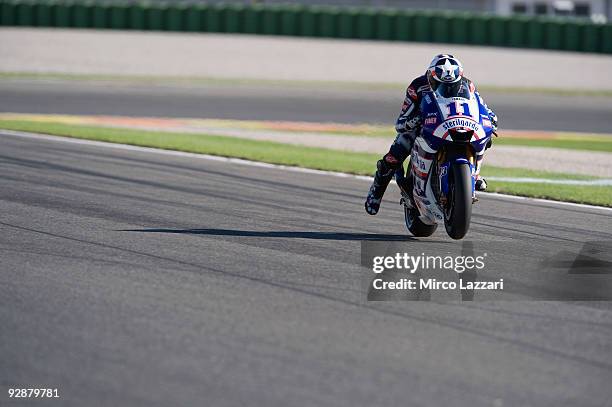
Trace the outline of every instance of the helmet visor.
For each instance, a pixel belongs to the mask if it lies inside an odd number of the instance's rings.
[[[461,97],[461,98],[470,99],[471,97],[468,84],[465,80],[461,80],[453,83],[438,82],[434,90],[436,94],[444,98]]]

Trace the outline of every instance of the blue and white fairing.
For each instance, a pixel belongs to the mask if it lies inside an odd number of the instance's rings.
[[[438,205],[436,197],[432,189],[431,174],[432,167],[437,166],[437,173],[439,177],[439,186],[442,194],[446,195],[449,189],[448,176],[452,163],[460,162],[469,164],[472,172],[472,193],[474,194],[476,167],[480,165],[484,152],[493,132],[493,128],[488,113],[488,109],[474,88],[466,82],[459,84],[453,84],[452,87],[440,86],[435,92],[431,91],[424,94],[421,104],[422,124],[422,134],[416,138],[411,158],[412,168],[415,179],[413,195],[423,222],[431,224],[444,220],[443,209]],[[434,159],[437,153],[444,145],[450,143],[470,144],[475,154],[475,162],[466,156],[445,154],[445,162],[437,163]],[[453,140],[453,134],[463,139]]]
[[[423,123],[422,136],[433,151],[438,151],[443,143],[453,141],[449,130],[459,130],[474,131],[470,142],[478,156],[483,152],[492,134],[493,130],[486,105],[482,101],[477,92],[467,92],[462,94],[470,98],[457,96],[449,97],[444,97],[437,92],[426,92],[422,100],[421,108]]]

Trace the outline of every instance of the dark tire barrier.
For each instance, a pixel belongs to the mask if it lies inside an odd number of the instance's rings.
[[[483,14],[356,8],[342,8],[325,6],[213,4],[113,3],[99,3],[89,0],[72,1],[58,0],[0,0],[0,26],[27,26],[201,32],[234,33],[372,40],[428,42],[571,51],[612,54],[612,24],[594,24],[587,21],[519,16],[506,17]]]

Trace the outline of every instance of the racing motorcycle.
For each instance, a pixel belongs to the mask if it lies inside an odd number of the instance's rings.
[[[443,222],[447,233],[452,239],[462,239],[468,231],[472,212],[472,206],[477,200],[475,193],[476,170],[481,163],[485,151],[491,144],[491,140],[495,130],[489,118],[486,105],[467,81],[460,81],[456,83],[442,83],[433,91],[425,93],[421,102],[422,122],[422,132],[415,140],[406,174],[403,167],[398,170],[395,175],[402,197],[400,201],[404,208],[406,226],[413,235],[419,237],[427,237],[434,233],[439,222]]]

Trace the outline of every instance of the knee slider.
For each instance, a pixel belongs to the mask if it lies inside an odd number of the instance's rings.
[[[393,155],[387,154],[382,159],[377,162],[377,167],[378,171],[381,176],[387,176],[392,175],[395,171],[401,164]]]
[[[387,153],[383,158],[383,163],[391,169],[397,169],[401,165],[401,161],[396,158],[392,153]]]

